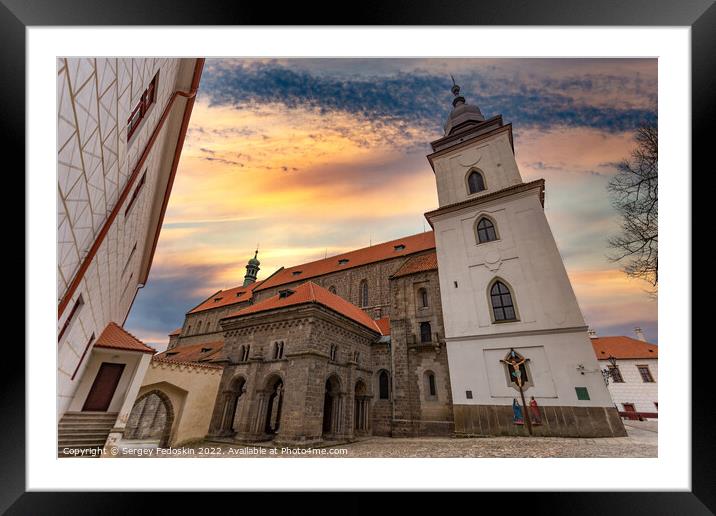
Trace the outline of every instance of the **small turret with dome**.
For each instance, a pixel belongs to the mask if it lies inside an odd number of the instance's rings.
[[[256,249],[254,257],[249,260],[246,266],[247,271],[244,280],[243,285],[244,287],[256,282],[258,273],[260,269],[260,262],[257,258],[258,253],[258,249]]]
[[[455,79],[451,76],[453,83],[451,90],[455,98],[452,101],[453,108],[444,126],[445,136],[450,135],[462,130],[479,124],[485,122],[485,118],[478,106],[466,103],[465,98],[460,93],[460,86],[455,83]]]

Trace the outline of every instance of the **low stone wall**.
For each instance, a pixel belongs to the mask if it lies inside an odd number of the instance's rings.
[[[628,435],[615,407],[581,407],[559,406],[541,406],[540,410],[542,417],[542,425],[533,426],[533,435],[550,437],[623,437]],[[456,436],[529,436],[527,425],[514,425],[512,407],[508,405],[453,405]]]
[[[453,436],[455,432],[455,428],[452,421],[437,421],[415,420],[393,420],[391,423],[391,437],[420,437],[431,436],[435,437],[444,436]]]

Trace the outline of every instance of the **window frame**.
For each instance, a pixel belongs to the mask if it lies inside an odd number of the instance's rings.
[[[390,376],[387,370],[381,369],[378,373],[378,400],[391,400],[390,380]],[[386,396],[383,398],[383,386],[382,382],[385,377],[385,391]]]
[[[500,277],[496,277],[488,284],[487,293],[486,291],[491,320],[493,324],[504,324],[518,322],[520,321],[520,316],[514,289],[512,287],[509,282]],[[497,319],[495,315],[495,307],[493,303],[493,299],[492,290],[497,283],[501,283],[508,291],[512,304],[511,304],[514,314],[514,318],[510,319]],[[504,310],[505,306],[501,306],[500,308]],[[499,293],[500,297],[506,294],[500,294]]]
[[[137,104],[131,111],[127,120],[127,142],[128,146],[132,138],[138,131],[150,110],[156,103],[157,97],[157,86],[158,86],[160,70],[157,71],[145,90],[143,91]]]
[[[487,182],[485,176],[484,172],[480,169],[475,167],[471,167],[465,175],[465,183],[467,191],[467,195],[470,196],[479,194],[488,190]],[[482,184],[483,188],[474,192],[471,191],[470,184],[470,178],[474,172],[482,179]]]
[[[610,379],[611,377],[613,383],[625,383],[623,377],[619,368],[619,366],[615,366],[609,365],[607,367],[610,372]],[[616,371],[616,376],[618,376],[617,380],[614,375],[614,371]]]
[[[476,218],[474,226],[474,233],[476,241],[476,245],[486,244],[488,243],[497,241],[501,239],[495,219],[489,215],[481,214]],[[482,221],[486,221],[490,223],[495,236],[495,238],[491,240],[487,240],[483,241],[480,238],[480,230],[479,226]]]
[[[646,364],[635,364],[642,380],[642,383],[656,383],[648,365]],[[648,377],[648,380],[645,379],[644,374],[642,371],[642,368],[646,370],[646,373]]]
[[[359,304],[360,308],[365,308],[369,307],[369,296],[368,283],[366,279],[363,279],[359,284]]]
[[[430,321],[419,321],[420,337],[420,343],[429,343],[433,342],[432,335],[432,326]],[[424,328],[429,329],[427,334],[428,340],[425,340]]]
[[[438,399],[438,395],[436,374],[432,370],[428,370],[424,372],[425,386],[425,399],[429,401],[434,401]]]

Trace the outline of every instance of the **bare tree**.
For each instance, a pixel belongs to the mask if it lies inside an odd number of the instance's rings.
[[[622,221],[620,234],[609,239],[609,246],[616,251],[609,258],[616,262],[620,261],[624,264],[623,269],[628,276],[642,279],[649,283],[651,295],[656,295],[658,284],[658,136],[656,124],[643,124],[637,131],[635,138],[637,146],[631,155],[631,160],[625,159],[617,165],[618,172],[609,182],[608,189],[612,197],[612,203],[621,216]]]

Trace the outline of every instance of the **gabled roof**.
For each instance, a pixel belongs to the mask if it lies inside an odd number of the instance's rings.
[[[392,275],[393,278],[405,276],[412,274],[433,270],[437,270],[438,267],[436,251],[432,251],[432,252],[411,257]]]
[[[253,290],[261,284],[261,280],[246,286],[241,286],[219,291],[208,298],[187,313],[195,313],[210,309],[226,306],[243,302],[250,300],[253,294]]]
[[[283,269],[265,280],[255,291],[259,291],[285,284],[296,282],[355,267],[402,256],[408,256],[415,253],[435,248],[435,240],[433,231],[429,231],[352,251],[320,260]]]
[[[339,296],[332,293],[315,283],[309,281],[290,289],[290,294],[284,297],[280,293],[231,314],[223,319],[237,317],[309,303],[316,303],[332,310],[364,326],[377,333],[382,335],[379,325],[362,310]]]
[[[596,355],[599,360],[606,360],[610,355],[618,359],[658,359],[658,346],[653,344],[629,337],[623,336],[593,337],[591,341]]]
[[[217,341],[213,342],[179,346],[165,351],[156,355],[156,358],[168,361],[185,362],[201,362],[210,361],[217,358],[224,345],[223,341]]]
[[[136,351],[155,354],[156,350],[148,346],[114,322],[110,322],[105,328],[95,343],[93,347],[132,351]]]

